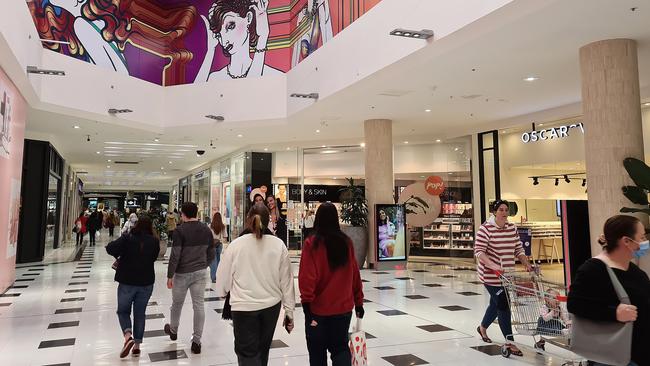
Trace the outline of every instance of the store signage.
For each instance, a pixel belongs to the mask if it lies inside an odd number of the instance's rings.
[[[324,202],[328,201],[335,202],[340,202],[340,189],[345,188],[345,186],[313,185],[304,185],[304,196],[305,202],[315,201],[318,202]],[[301,198],[301,185],[289,185],[289,200],[300,202]]]
[[[219,171],[220,175],[220,180],[221,182],[225,182],[230,181],[230,168],[231,164],[230,159],[220,163]]]
[[[521,139],[523,143],[535,142],[540,141],[548,140],[565,138],[569,136],[570,130],[577,128],[584,134],[584,127],[582,122],[574,124],[560,126],[543,130],[526,132],[522,134]]]
[[[206,178],[208,175],[208,170],[204,170],[200,172],[195,174],[194,177],[195,180],[200,180]]]
[[[441,177],[437,176],[430,176],[426,179],[425,184],[425,190],[431,195],[435,196],[439,196],[444,192],[445,188],[444,182]]]

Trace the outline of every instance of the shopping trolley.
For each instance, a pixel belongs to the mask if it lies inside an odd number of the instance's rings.
[[[546,345],[551,344],[568,351],[572,357],[566,358],[563,365],[579,365],[586,364],[586,360],[582,359],[570,351],[570,333],[571,321],[566,306],[566,289],[543,280],[539,267],[535,267],[532,272],[513,271],[505,272],[495,271],[505,289],[511,311],[512,325],[517,334],[523,336],[532,336],[535,343],[534,348],[538,353],[558,357],[564,357],[546,351]],[[502,356],[508,358],[511,354],[510,349],[505,345],[501,348]],[[518,346],[529,347],[517,343]]]

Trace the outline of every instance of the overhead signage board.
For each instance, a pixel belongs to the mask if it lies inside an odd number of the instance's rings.
[[[578,129],[584,135],[584,127],[583,123],[579,122],[574,124],[559,126],[537,131],[532,131],[526,132],[522,134],[521,139],[523,143],[529,143],[548,140],[567,138],[571,130]]]

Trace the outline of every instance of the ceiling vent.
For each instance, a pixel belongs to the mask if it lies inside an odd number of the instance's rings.
[[[392,97],[401,97],[405,95],[410,93],[412,91],[403,90],[399,90],[393,89],[395,90],[386,90],[382,92],[381,92],[377,95]]]
[[[464,99],[475,99],[481,97],[481,95],[479,94],[473,94],[469,95],[466,95],[460,96]]]
[[[132,165],[136,165],[140,163],[136,161],[115,161],[114,164],[121,164]]]

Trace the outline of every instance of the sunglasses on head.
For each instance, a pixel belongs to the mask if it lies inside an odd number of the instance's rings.
[[[501,205],[505,205],[509,207],[509,202],[505,200],[496,200],[492,205],[492,209],[493,211],[497,211]]]

